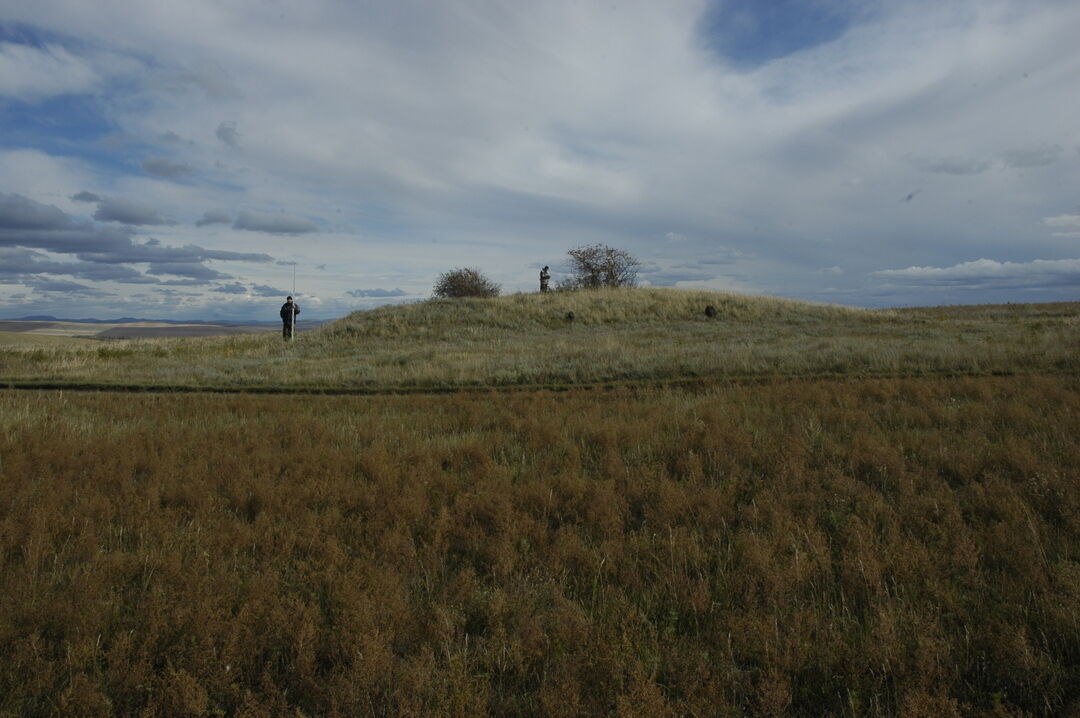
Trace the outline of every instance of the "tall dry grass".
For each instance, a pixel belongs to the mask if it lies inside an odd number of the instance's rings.
[[[763,382],[701,391],[631,390],[356,398],[97,394],[0,392],[0,715],[657,715],[1067,715],[1080,709],[1080,380],[1058,377]]]
[[[487,299],[438,300],[355,313],[284,344],[276,333],[218,338],[124,341],[85,347],[0,347],[0,382],[57,382],[217,388],[277,387],[370,390],[525,385],[559,385],[698,377],[846,374],[878,375],[1080,372],[1080,304],[1012,307],[874,311],[769,298],[672,289],[624,289],[524,295]],[[709,303],[718,309],[718,317],[710,320],[703,313]],[[572,310],[576,319],[571,323],[564,318]]]

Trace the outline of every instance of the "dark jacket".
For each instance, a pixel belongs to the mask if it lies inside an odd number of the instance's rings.
[[[300,311],[299,305],[295,302],[291,304],[287,302],[282,305],[280,312],[281,319],[286,323],[292,323],[294,315],[299,315]]]

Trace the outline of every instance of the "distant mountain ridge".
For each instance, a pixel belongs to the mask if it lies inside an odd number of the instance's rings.
[[[60,322],[86,324],[118,324],[141,323],[155,323],[181,325],[185,324],[227,326],[262,326],[275,327],[280,324],[280,320],[185,320],[141,318],[126,317],[111,319],[80,318],[82,319],[60,318],[49,315],[32,315],[8,320],[15,321]],[[310,327],[323,324],[331,320],[308,320],[300,319],[303,324]]]

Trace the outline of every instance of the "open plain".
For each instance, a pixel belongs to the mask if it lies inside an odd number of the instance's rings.
[[[0,601],[0,715],[836,715],[1069,715],[1080,705],[1080,303],[873,311],[713,293],[641,289],[431,302],[359,312],[285,343],[273,335],[0,346],[0,482],[0,543],[5,591]]]

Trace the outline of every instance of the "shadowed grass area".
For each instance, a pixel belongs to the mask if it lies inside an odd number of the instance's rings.
[[[763,297],[668,289],[626,289],[516,295],[489,299],[434,300],[355,313],[284,343],[275,333],[219,338],[126,341],[78,348],[0,347],[0,382],[35,381],[218,388],[277,387],[378,390],[400,388],[450,389],[486,386],[539,385],[773,375],[889,375],[1075,372],[1080,368],[1080,304],[875,311]],[[713,320],[703,314],[708,304],[718,309]]]
[[[85,347],[91,343],[90,339],[72,337],[48,335],[23,332],[12,332],[0,331],[0,348],[15,348],[19,349],[49,347],[55,348],[60,347],[69,348],[78,346]]]
[[[1080,385],[1076,376],[764,381],[757,385],[598,392],[462,392],[447,396],[293,397],[0,392],[0,715],[368,715],[675,716],[878,715],[932,716],[1071,715],[1080,709],[1080,442]]]
[[[873,311],[725,294],[648,289],[438,301],[359,312],[284,344],[277,335],[0,347],[0,380],[154,388],[366,391],[369,397],[0,392],[0,715],[521,715],[525,716],[1068,715],[1080,711],[1080,384],[1080,304],[1028,305]],[[389,390],[446,392],[405,396],[377,395]]]

